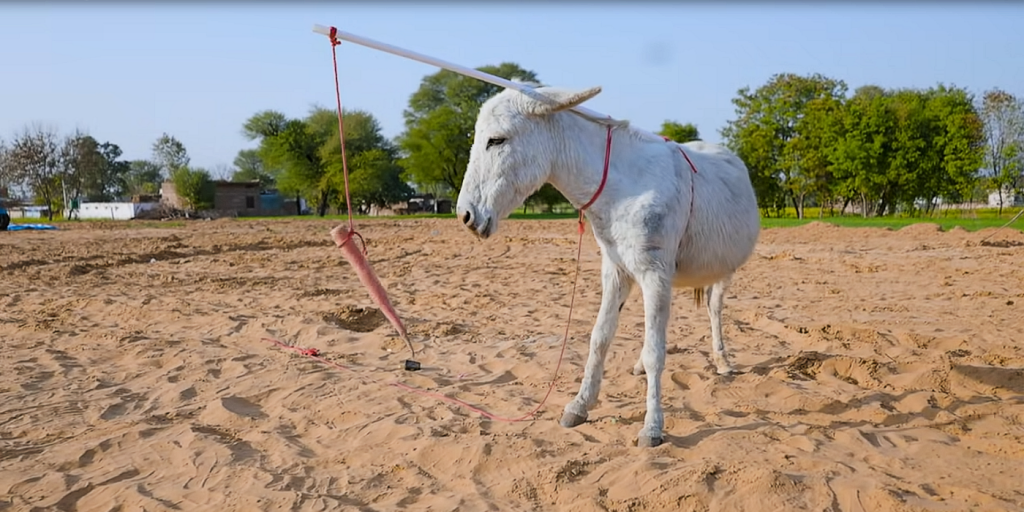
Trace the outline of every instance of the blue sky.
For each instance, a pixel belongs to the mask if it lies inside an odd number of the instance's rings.
[[[521,3],[464,1],[451,3],[298,3],[253,2],[137,4],[13,3],[0,6],[0,46],[4,54],[0,76],[0,138],[9,139],[27,123],[43,123],[66,133],[78,128],[121,147],[126,159],[149,158],[151,143],[165,131],[183,142],[197,166],[230,165],[238,150],[254,145],[240,136],[241,123],[258,110],[275,109],[300,117],[314,104],[334,106],[330,46],[325,37],[312,32],[313,24],[336,25],[342,30],[471,67],[511,60],[533,70],[548,84],[580,88],[600,85],[605,90],[586,106],[655,132],[665,119],[696,123],[705,141],[720,141],[718,130],[735,115],[731,101],[740,87],[763,85],[775,72],[820,73],[845,80],[851,89],[869,82],[887,87],[927,87],[941,82],[966,87],[978,94],[994,86],[1024,96],[1024,3],[812,3],[683,2],[671,3]],[[389,138],[403,130],[402,111],[422,78],[438,68],[346,42],[338,50],[344,108],[362,108],[376,114]]]

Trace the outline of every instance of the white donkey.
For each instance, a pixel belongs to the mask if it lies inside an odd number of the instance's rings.
[[[602,301],[590,339],[589,355],[579,393],[564,409],[561,425],[570,428],[584,423],[599,394],[606,354],[618,327],[619,315],[635,281],[641,288],[645,314],[645,335],[641,355],[632,372],[647,375],[646,417],[638,438],[638,446],[657,446],[663,442],[663,418],[660,379],[665,365],[667,332],[673,287],[693,288],[696,301],[705,295],[711,324],[713,360],[719,374],[731,373],[722,338],[721,315],[724,291],[735,271],[750,258],[760,232],[758,206],[745,164],[721,146],[700,142],[681,144],[652,139],[630,128],[626,121],[593,120],[569,109],[599,94],[600,87],[577,92],[548,86],[534,89],[551,101],[545,101],[508,88],[483,103],[475,127],[475,138],[456,209],[459,219],[482,240],[496,233],[499,223],[548,181],[578,208],[594,197],[603,176],[608,124],[614,125],[610,161],[605,189],[585,212],[601,250]]]

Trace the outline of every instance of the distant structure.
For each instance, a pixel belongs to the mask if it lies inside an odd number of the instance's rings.
[[[305,199],[285,198],[276,191],[263,191],[259,181],[234,182],[223,180],[213,181],[214,189],[213,210],[219,214],[243,217],[297,215],[307,210]],[[165,180],[161,185],[161,203],[176,208],[183,208],[184,203],[178,194],[173,183]]]

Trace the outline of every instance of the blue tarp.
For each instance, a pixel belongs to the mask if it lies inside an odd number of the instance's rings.
[[[56,226],[43,224],[15,224],[13,223],[8,226],[7,231],[31,230],[57,230]]]

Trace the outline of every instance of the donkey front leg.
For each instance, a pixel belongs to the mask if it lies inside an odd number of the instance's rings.
[[[646,414],[643,427],[638,436],[638,447],[655,447],[663,442],[662,430],[664,421],[661,403],[661,377],[665,365],[667,329],[671,309],[672,291],[670,277],[656,271],[651,271],[640,277],[645,313],[645,335],[641,358],[647,379]]]
[[[600,390],[606,354],[617,329],[620,315],[620,311],[628,297],[632,287],[632,278],[607,258],[603,258],[602,267],[602,300],[598,315],[591,336],[589,353],[579,391],[576,397],[566,405],[560,424],[568,428],[578,426],[586,421],[589,409],[595,405]]]

